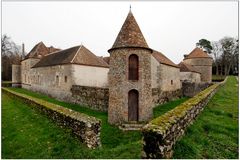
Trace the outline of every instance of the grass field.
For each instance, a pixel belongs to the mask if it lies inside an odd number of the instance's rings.
[[[193,125],[188,128],[186,133],[184,137],[176,144],[173,157],[176,158],[181,158],[198,159],[207,158],[211,159],[214,158],[233,159],[238,159],[238,124],[238,87],[237,82],[235,77],[229,77],[228,81],[226,82],[225,86],[221,87],[215,95],[210,101],[204,110],[193,124]]]
[[[123,132],[116,127],[107,123],[107,113],[94,111],[78,105],[61,102],[47,96],[29,91],[21,88],[11,88],[12,90],[45,100],[89,115],[94,116],[102,120],[101,138],[102,148],[94,150],[90,150],[88,149],[74,138],[73,138],[68,130],[60,128],[47,118],[39,113],[17,99],[13,99],[3,93],[2,98],[2,133],[3,137],[2,146],[2,154],[3,158],[141,158],[141,139],[142,137],[140,131]],[[184,101],[186,98],[177,100],[155,108],[154,115],[160,115],[173,108]]]
[[[19,88],[12,88],[12,90],[32,96],[40,98],[45,100],[98,118],[102,120],[102,124],[101,137],[102,147],[94,150],[89,149],[79,142],[72,136],[69,130],[61,128],[57,126],[45,116],[40,114],[18,99],[14,99],[5,94],[2,95],[2,158],[141,158],[141,141],[142,137],[140,131],[123,132],[114,126],[107,124],[107,113],[94,111],[87,108],[76,105],[58,101],[49,97]],[[192,126],[188,129],[185,137],[177,143],[174,152],[174,158],[232,158],[237,158],[238,152],[238,91],[235,85],[236,81],[234,78],[229,78],[226,86],[222,87],[219,91],[213,98],[207,107]],[[154,108],[154,117],[161,115],[189,98],[183,98]]]

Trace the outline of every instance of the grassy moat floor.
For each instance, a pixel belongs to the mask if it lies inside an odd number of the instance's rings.
[[[238,83],[235,77],[229,77],[225,85],[219,89],[219,90],[213,97],[205,108],[203,112],[199,115],[196,121],[187,130],[184,137],[175,145],[173,158],[198,159],[238,159],[238,143],[239,139],[238,126],[239,121],[238,120],[238,101],[239,103],[238,94]]]
[[[12,90],[45,100],[98,118],[102,120],[102,124],[101,137],[102,147],[94,150],[89,149],[79,142],[71,135],[70,131],[59,127],[45,116],[32,109],[20,100],[12,98],[5,94],[2,94],[2,158],[78,158],[141,158],[141,151],[142,147],[141,142],[142,137],[140,131],[132,131],[124,132],[113,126],[107,123],[107,113],[94,111],[84,107],[55,100],[46,96],[19,88],[12,88]],[[226,85],[222,87],[209,103],[206,108],[196,121],[187,131],[186,135],[177,144],[174,150],[174,158],[238,158],[238,89],[235,77],[230,77]],[[154,108],[154,117],[160,116],[169,110],[175,107],[189,98],[182,98]]]

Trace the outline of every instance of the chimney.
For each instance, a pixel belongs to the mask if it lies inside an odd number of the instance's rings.
[[[22,55],[25,56],[25,47],[23,42],[22,45]]]

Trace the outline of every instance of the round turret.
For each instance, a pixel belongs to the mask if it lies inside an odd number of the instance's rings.
[[[213,61],[212,57],[210,57],[207,53],[203,51],[199,48],[195,48],[191,53],[184,58],[184,62],[191,65],[195,68],[195,70],[201,73],[201,81],[204,82],[209,82],[209,84],[212,80],[212,65]]]

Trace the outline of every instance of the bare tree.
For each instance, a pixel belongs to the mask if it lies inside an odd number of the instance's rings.
[[[234,67],[236,62],[236,58],[238,55],[238,39],[231,37],[224,37],[224,38],[220,40],[220,44],[221,42],[223,52],[222,57],[222,67],[224,67],[224,73],[225,75],[229,75],[230,69]]]
[[[4,34],[1,39],[1,48],[2,56],[1,54],[2,62],[2,71],[1,69],[2,76],[2,80],[11,80],[12,70],[12,64],[19,64],[21,59],[21,52],[20,54],[21,47],[17,45],[12,41],[10,37],[5,34]]]
[[[212,51],[213,57],[215,68],[216,66],[216,75],[219,75],[219,65],[221,61],[221,57],[223,53],[223,51],[221,43],[218,41],[213,41],[212,43],[211,41]]]

